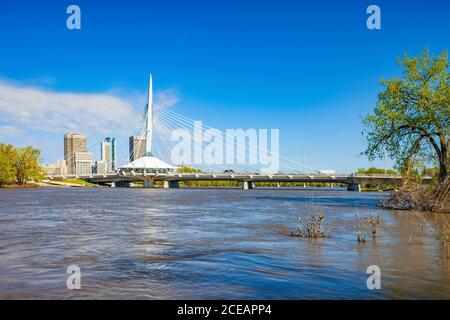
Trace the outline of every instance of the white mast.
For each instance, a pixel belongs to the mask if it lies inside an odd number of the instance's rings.
[[[148,94],[147,112],[146,117],[146,155],[151,155],[152,147],[152,142],[153,120],[153,104],[152,83],[152,78],[151,73],[149,77]]]

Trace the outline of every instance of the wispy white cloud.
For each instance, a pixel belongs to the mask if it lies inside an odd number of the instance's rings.
[[[155,96],[155,100],[154,103],[159,106],[165,108],[169,108],[177,104],[180,100],[180,96],[178,91],[174,89],[166,89],[164,90],[158,91]]]
[[[42,83],[34,84],[0,79],[0,139],[10,141],[22,145],[29,145],[32,138],[35,145],[41,147],[44,157],[51,160],[62,157],[62,144],[55,150],[54,146],[39,144],[38,141],[62,141],[62,135],[66,133],[83,133],[88,135],[88,149],[95,151],[99,148],[97,144],[106,136],[112,135],[119,138],[120,147],[126,155],[128,148],[128,137],[132,134],[141,134],[136,131],[141,119],[146,101],[146,93],[137,91],[114,88],[106,92],[94,93],[59,92],[42,86]],[[160,106],[171,107],[179,101],[178,91],[170,89],[156,91],[154,102]]]
[[[145,103],[144,95],[136,93],[122,96],[109,92],[105,93],[83,93],[57,92],[39,87],[28,86],[10,82],[0,81],[0,118],[8,127],[9,132],[14,128],[33,129],[52,133],[83,132],[95,132],[103,134],[112,134],[112,129],[119,134],[127,134],[133,124],[137,124]],[[157,92],[155,96],[155,103],[162,106],[172,106],[179,101],[178,94],[175,90],[170,89]]]
[[[137,116],[134,108],[130,102],[119,97],[101,93],[93,94],[62,92],[55,92],[47,89],[13,84],[6,82],[0,82],[0,116],[3,122],[7,122],[9,126],[19,127],[55,133],[63,133],[75,131],[90,131],[106,133],[113,127],[119,130],[125,130],[130,122],[135,122]]]
[[[0,128],[0,137],[14,137],[21,136],[23,133],[23,131],[13,126],[7,125],[1,125]]]

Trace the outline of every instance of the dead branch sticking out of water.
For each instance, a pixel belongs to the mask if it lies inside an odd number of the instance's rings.
[[[439,212],[449,212],[450,214],[450,175],[441,183],[439,183],[434,192],[433,202],[431,204],[432,210],[430,211]]]
[[[422,232],[425,232],[425,229],[430,230],[436,239],[441,242],[441,246],[445,255],[449,260],[450,256],[450,224],[447,219],[446,215],[439,213],[434,213],[435,224],[430,223],[423,217],[421,221],[422,227]]]
[[[381,214],[376,214],[378,215],[372,214],[370,214],[364,218],[364,221],[367,227],[372,234],[373,237],[377,237],[380,231],[384,224],[383,225],[383,220]]]
[[[353,228],[357,235],[357,240],[362,243],[366,242],[366,237],[367,233],[371,233],[373,237],[377,237],[380,231],[384,225],[382,217],[380,214],[374,215],[376,214],[370,214],[364,217],[361,217],[357,214],[355,214],[353,222]]]
[[[409,216],[410,226],[411,224],[410,232],[408,240],[408,244],[420,244],[418,245],[424,244],[425,231],[425,227],[427,224],[424,213],[423,212],[419,212],[413,211],[411,215]],[[419,232],[420,240],[413,240],[414,234],[414,230],[413,225],[417,225],[419,230]],[[414,220],[418,220],[415,223]]]
[[[357,234],[357,238],[358,242],[365,243],[366,241],[366,227],[363,219],[356,214],[355,213],[354,219],[354,223],[353,227],[355,231]]]
[[[292,232],[291,236],[295,236],[305,238],[324,238],[328,236],[328,231],[323,225],[325,217],[324,212],[320,209],[318,210],[312,209],[312,212],[306,212],[305,218],[298,217],[298,228],[299,232],[297,233]]]
[[[442,238],[441,240],[443,244],[443,247],[447,257],[448,259],[450,256],[450,227],[448,223],[444,226],[444,228],[442,234]]]
[[[442,248],[447,258],[450,258],[450,225],[445,218],[446,217],[442,217],[441,227],[439,231],[435,233],[438,239],[441,243]]]

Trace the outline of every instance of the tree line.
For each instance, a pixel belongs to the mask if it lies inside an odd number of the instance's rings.
[[[0,185],[16,184],[23,185],[31,181],[36,182],[42,180],[45,176],[44,172],[39,163],[40,161],[40,150],[34,148],[30,146],[22,147],[14,147],[13,145],[0,143]]]

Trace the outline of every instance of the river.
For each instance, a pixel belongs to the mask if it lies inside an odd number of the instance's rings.
[[[450,298],[450,265],[435,234],[440,228],[435,215],[383,210],[375,206],[383,193],[355,192],[316,189],[304,190],[273,189],[267,190],[207,189],[52,188],[0,189],[0,299],[296,299],[363,299]],[[324,211],[329,238],[312,240],[289,236],[297,227],[297,216],[302,216],[307,208],[320,208]],[[377,238],[368,237],[366,243],[358,243],[353,227],[353,217],[357,211],[361,216],[381,212],[385,226]],[[70,290],[66,288],[67,269],[72,264],[81,268],[81,290]],[[375,264],[381,269],[381,289],[369,290],[366,284],[367,277],[366,268]],[[425,228],[421,228],[422,219],[426,220]]]

